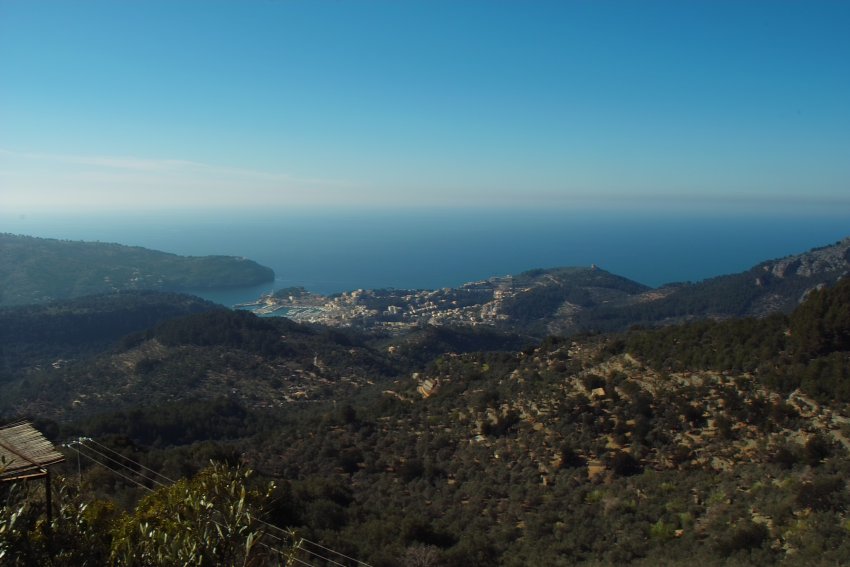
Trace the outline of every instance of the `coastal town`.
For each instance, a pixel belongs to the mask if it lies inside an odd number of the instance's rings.
[[[513,276],[505,276],[464,284],[460,287],[429,290],[384,289],[372,290],[361,289],[328,296],[312,293],[300,287],[282,289],[274,293],[266,294],[254,302],[239,304],[234,307],[251,311],[260,316],[282,316],[298,322],[318,323],[331,326],[381,329],[392,332],[402,332],[422,325],[479,325],[494,326],[498,321],[508,319],[500,310],[503,299],[530,290],[529,285],[517,285]]]
[[[301,287],[290,287],[262,296],[258,300],[233,306],[264,316],[280,316],[304,323],[316,323],[336,327],[351,327],[400,334],[415,328],[427,326],[481,326],[504,330],[537,333],[562,333],[573,324],[575,317],[587,309],[602,305],[620,305],[653,299],[651,289],[591,265],[587,267],[541,269],[465,283],[457,287],[431,290],[387,289],[357,290],[326,296],[311,292]]]

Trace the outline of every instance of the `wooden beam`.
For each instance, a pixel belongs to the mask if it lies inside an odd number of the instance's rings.
[[[22,474],[18,476],[12,476],[0,478],[0,482],[6,482],[25,481],[35,479],[43,478],[46,473],[44,472],[36,472],[34,473],[26,474]]]

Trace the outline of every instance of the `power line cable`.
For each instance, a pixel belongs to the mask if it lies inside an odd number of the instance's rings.
[[[137,469],[141,469],[161,478],[173,485],[176,481],[104,445],[89,437],[80,437],[76,441],[63,445],[82,455],[124,479],[152,493],[153,489],[131,478],[72,446],[76,445],[84,447],[89,451],[142,478],[161,487],[166,486],[162,482],[141,473]],[[305,547],[303,543],[309,544],[335,555],[354,562],[358,565],[365,567],[372,567],[369,564],[305,538],[300,538],[295,552],[302,551],[332,565],[343,567],[347,566]],[[268,531],[261,532],[261,536],[268,536],[284,544],[292,539],[292,534],[286,530],[259,518],[254,518],[255,522],[282,533],[282,537]],[[284,553],[264,543],[258,541],[259,544],[269,549],[275,550],[279,553]],[[122,460],[120,461],[107,455],[104,451],[108,451]],[[220,528],[226,528],[222,524],[213,519],[210,520]],[[291,558],[303,564],[310,565],[301,560],[293,557]],[[92,443],[103,450],[91,446]],[[133,469],[130,464],[138,468]]]
[[[142,464],[111,449],[91,438],[85,438],[86,442],[92,443],[114,454],[119,456],[124,460],[138,467],[148,471],[168,481],[169,483],[174,484],[176,481]],[[291,540],[292,538],[291,534],[282,528],[279,527],[265,521],[260,518],[255,518],[255,521],[269,528],[280,531],[285,536],[281,537],[266,531],[265,533],[281,542],[285,541],[284,538]]]
[[[135,484],[141,488],[153,493],[154,489],[143,484],[131,478],[119,471],[113,468],[107,464],[67,444],[66,447],[76,451],[78,455],[82,455],[116,475],[126,480]],[[271,546],[259,540],[258,544],[281,555],[285,555],[286,551]],[[226,529],[225,525],[210,517],[211,522],[220,528]],[[102,456],[102,454],[94,450],[90,447],[86,446],[86,448],[91,450],[96,454]],[[126,469],[133,471],[128,466],[118,464]],[[260,537],[267,534],[267,532],[262,532]],[[272,536],[282,542],[282,539]]]
[[[299,543],[305,543],[313,545],[333,554],[346,559],[364,567],[371,567],[369,564],[317,543],[302,537],[299,539]],[[299,544],[299,550],[316,557],[324,561],[328,564],[335,565],[342,567],[349,567],[345,564],[341,563],[322,554]],[[268,527],[281,532],[288,540],[292,540],[292,535],[284,529],[259,519],[258,522]]]
[[[112,453],[132,463],[140,468],[150,472],[172,484],[173,484],[177,481],[168,477],[155,470],[148,467],[139,462],[132,459],[102,444],[91,438],[82,438],[87,442],[92,443],[103,449]]]
[[[105,459],[112,462],[126,470],[131,472],[140,476],[145,480],[153,483],[160,487],[164,487],[165,484],[155,479],[139,473],[127,464],[119,461],[94,448],[89,446],[84,443],[79,443],[80,446]],[[135,462],[131,461],[135,464]]]
[[[105,446],[90,438],[84,438],[80,444],[96,454],[100,455],[133,472],[138,472],[129,465],[144,469],[168,481],[172,484],[176,482],[168,477],[149,468],[140,463],[113,450]],[[284,544],[292,538],[291,534],[279,527],[264,521],[258,517],[253,519],[258,523],[270,528],[280,531],[286,537],[282,537],[268,531],[262,532],[270,537]],[[93,443],[98,446],[103,448],[120,457],[124,462],[120,462],[109,457],[86,443]],[[165,485],[155,480],[142,475],[145,479],[155,483],[161,486]]]
[[[346,565],[342,564],[312,551],[303,547],[299,547],[298,550],[306,553],[316,557],[326,562],[327,563],[341,567],[347,567]]]
[[[141,488],[152,492],[153,489],[130,477],[112,468],[108,465],[98,460],[90,455],[84,453],[68,445],[65,446],[73,450],[77,451],[78,455],[84,456],[88,459],[105,468],[114,474],[136,485]]]
[[[303,541],[310,544],[337,555],[355,562],[359,565],[366,567],[372,567],[372,566],[364,562],[352,557],[346,555],[342,553],[326,547],[318,543],[312,541],[305,538],[302,538]]]

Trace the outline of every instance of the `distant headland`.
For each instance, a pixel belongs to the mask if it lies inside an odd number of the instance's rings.
[[[0,306],[31,304],[95,294],[131,290],[181,291],[246,287],[274,281],[274,271],[249,259],[229,256],[184,256],[142,248],[109,243],[48,239],[9,234],[0,234]]]

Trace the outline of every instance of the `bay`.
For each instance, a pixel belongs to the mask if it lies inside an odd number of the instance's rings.
[[[393,211],[347,212],[341,211],[263,212],[233,214],[184,212],[108,215],[0,215],[0,231],[41,237],[121,243],[185,255],[231,255],[247,257],[276,270],[275,282],[249,288],[197,292],[204,297],[228,306],[257,298],[259,294],[290,286],[302,286],[311,291],[326,294],[362,288],[401,288],[434,289],[535,268],[594,265],[653,287],[676,281],[697,281],[714,276],[742,271],[762,261],[785,256],[832,243],[850,235],[850,221],[845,214],[737,214],[733,213],[689,214],[668,212],[504,210],[403,210]]]

